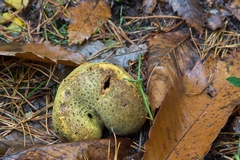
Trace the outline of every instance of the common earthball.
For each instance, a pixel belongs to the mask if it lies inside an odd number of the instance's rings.
[[[102,136],[103,127],[105,126],[111,131],[113,130],[116,135],[128,135],[136,132],[141,128],[145,121],[145,116],[147,116],[147,111],[141,94],[136,83],[130,82],[125,79],[134,79],[123,69],[115,65],[107,63],[84,63],[71,72],[61,83],[58,89],[54,102],[53,111],[52,113],[53,125],[60,138],[65,141],[75,141],[89,139],[100,139]]]

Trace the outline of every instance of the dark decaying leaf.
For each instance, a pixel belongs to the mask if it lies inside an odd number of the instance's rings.
[[[219,15],[210,13],[207,13],[206,16],[206,26],[213,31],[214,31],[224,26],[224,22],[222,20]]]
[[[111,10],[106,0],[93,0],[85,1],[85,0],[77,3],[75,7],[69,7],[69,11],[71,15],[71,18],[70,23],[68,29],[69,45],[74,44],[80,43],[81,44],[84,40],[89,38],[91,35],[93,33],[104,23],[111,17]]]
[[[143,0],[142,6],[144,10],[145,13],[152,13],[152,12],[154,9],[157,3],[157,0]]]
[[[138,55],[140,54],[144,55],[148,50],[148,46],[145,44],[135,45],[135,44],[128,47],[124,46],[120,46],[115,49],[111,49],[110,50],[111,46],[107,46],[103,43],[100,41],[91,41],[87,43],[80,46],[76,51],[81,53],[85,56],[89,63],[90,62],[106,62],[114,64],[122,67],[125,68],[129,66],[129,62],[134,61],[135,61],[138,59]]]
[[[144,159],[194,159],[198,159],[204,157],[210,148],[212,143],[217,136],[235,107],[240,103],[240,91],[238,87],[235,87],[224,79],[232,75],[240,78],[240,52],[233,53],[225,56],[224,60],[216,58],[209,57],[203,64],[200,59],[196,62],[198,56],[197,52],[190,52],[190,48],[187,42],[182,43],[177,49],[166,55],[163,54],[167,52],[162,49],[162,43],[167,44],[162,35],[158,35],[149,41],[149,45],[153,45],[149,55],[149,62],[152,69],[149,79],[148,94],[151,88],[155,87],[158,91],[151,89],[156,92],[154,98],[152,93],[149,94],[150,105],[154,101],[164,98],[154,123],[149,133],[149,141],[145,143],[146,151]],[[160,91],[163,87],[164,92]],[[167,33],[166,36],[173,33]],[[160,62],[156,63],[157,59]]]
[[[189,25],[195,28],[198,32],[202,34],[203,32],[203,27],[202,12],[201,7],[199,5],[197,0],[168,0],[169,4],[172,6],[173,10],[178,12],[178,15],[182,17]]]
[[[41,147],[33,146],[32,148],[24,149],[24,147],[22,151],[14,152],[16,153],[11,153],[7,152],[5,156],[1,158],[4,160],[21,159],[71,159],[84,160],[89,159],[95,160],[110,159],[114,159],[115,151],[115,147],[114,140],[112,139],[102,139],[100,140],[93,140],[77,142],[70,143],[66,143],[50,145],[40,146]],[[120,141],[120,146],[119,150],[117,154],[119,159],[122,159],[129,154],[130,145],[133,141],[128,138],[118,138],[118,144]],[[108,148],[110,144],[110,150],[108,150],[109,148]]]
[[[6,43],[0,42],[0,55],[9,56],[15,56],[21,58],[26,59],[43,62],[52,63],[64,64],[66,65],[75,66],[82,63],[86,61],[84,56],[82,54],[75,52],[70,51],[58,45],[59,46],[54,46],[50,44],[51,43],[47,41],[41,44],[32,44],[32,43],[21,45],[22,44],[12,43]]]
[[[16,130],[14,130],[6,136],[5,137],[1,135],[0,136],[0,155],[4,155],[7,150],[11,147],[16,146],[21,146],[22,149],[25,141],[25,145],[30,145],[33,143],[30,141],[33,140],[35,145],[40,144],[42,144],[43,143],[38,140],[39,139],[32,138],[34,139],[31,139],[29,135],[23,136],[25,135],[21,132]],[[35,127],[38,129],[39,129],[39,127]],[[4,116],[3,118],[5,118]]]
[[[227,4],[225,6],[228,11],[232,13],[231,14],[235,16],[238,20],[239,22],[240,20],[240,14],[239,9],[238,9],[240,4],[238,4],[238,5],[234,7],[236,9],[234,9],[230,6]],[[237,2],[239,3],[239,1]]]

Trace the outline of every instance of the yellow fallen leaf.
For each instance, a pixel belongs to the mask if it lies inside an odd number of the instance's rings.
[[[14,17],[12,22],[7,28],[10,32],[15,33],[20,33],[23,27],[24,27],[24,23],[21,21],[22,20],[17,17]]]
[[[28,5],[29,0],[4,0],[4,2],[8,4],[17,10],[20,10]]]
[[[11,14],[7,12],[0,14],[0,24],[2,24],[6,22],[11,20],[12,18]]]

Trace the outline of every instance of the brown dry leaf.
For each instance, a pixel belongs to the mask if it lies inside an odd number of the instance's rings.
[[[161,59],[160,64],[152,70],[149,86],[154,86],[158,87],[165,83],[162,82],[168,82],[165,95],[158,94],[160,97],[164,95],[164,99],[149,134],[149,140],[145,145],[147,149],[143,159],[198,159],[203,157],[208,151],[212,143],[217,136],[219,132],[224,125],[235,106],[240,103],[240,92],[239,88],[235,87],[225,80],[229,76],[235,76],[240,77],[240,52],[227,55],[224,60],[209,57],[206,62],[202,63],[200,60],[196,62],[197,53],[189,52],[187,41],[182,44],[180,49],[164,57],[161,57],[161,50],[159,50],[160,43],[165,43],[161,36],[157,36],[150,40],[150,45],[154,45],[150,54],[150,59]],[[153,97],[149,96],[150,104],[152,98]],[[157,53],[160,56],[156,57]],[[165,64],[162,67],[161,63]],[[156,100],[159,97],[155,96]]]
[[[45,41],[47,42],[45,42],[41,44],[33,44],[31,43],[22,45],[15,43],[6,43],[0,42],[0,55],[9,56],[15,56],[21,58],[37,61],[51,63],[55,63],[68,65],[72,66],[83,63],[85,61],[85,57],[82,54],[73,52],[66,49],[58,45],[59,46],[54,46],[50,44],[50,42]]]
[[[37,147],[37,146],[13,153],[14,151],[7,152],[3,159],[70,159],[68,160],[75,159],[80,160],[93,159],[91,160],[100,159],[98,160],[105,159],[114,159],[115,149],[115,144],[113,139],[102,139],[100,140],[93,140],[77,142],[49,145]],[[125,156],[129,155],[130,144],[132,143],[132,140],[128,138],[120,138],[116,140],[120,143],[120,145],[119,150],[117,154],[119,159],[123,159]],[[108,148],[110,144],[110,149],[108,152]],[[108,154],[109,152],[109,156],[108,158]]]
[[[178,32],[177,32],[172,33],[160,34],[150,39],[149,43],[154,45],[154,48],[151,48],[151,56],[148,57],[148,76],[151,77],[151,80],[147,87],[147,94],[150,99],[151,105],[151,109],[153,112],[160,106],[168,91],[172,86],[173,81],[172,79],[177,79],[177,75],[174,66],[179,65],[183,67],[187,65],[183,64],[172,64],[171,60],[169,59],[172,55],[171,52],[178,47],[178,49],[180,49],[179,45],[181,45],[189,36],[190,35],[186,34]],[[193,67],[198,57],[192,57],[192,65]],[[152,71],[156,71],[156,66],[157,68],[158,73],[153,74]],[[170,79],[165,77],[167,76],[165,75],[171,75]],[[159,84],[157,85],[154,84],[155,80]],[[161,40],[161,43],[158,42],[158,40]],[[160,70],[161,74],[158,74]],[[190,63],[190,60],[187,62]],[[171,64],[173,65],[169,65],[169,63]]]
[[[203,32],[203,25],[202,14],[202,10],[200,6],[199,7],[199,2],[195,0],[168,0],[169,4],[172,6],[173,10],[178,12],[178,15],[182,17],[188,24],[195,28],[198,32],[202,34]]]
[[[69,11],[71,15],[71,18],[68,30],[69,44],[69,45],[74,44],[80,43],[81,44],[84,40],[89,38],[93,32],[94,32],[104,23],[111,17],[111,11],[110,7],[106,1],[104,0],[93,0],[85,1],[87,0],[83,0],[78,3],[77,3],[75,7],[69,7]]]

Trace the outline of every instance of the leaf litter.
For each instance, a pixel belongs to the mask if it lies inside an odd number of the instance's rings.
[[[173,2],[179,3],[181,1],[173,1],[170,3],[175,11],[189,24],[189,28],[178,16],[172,16],[172,11],[164,7],[159,13],[159,6],[165,6],[167,4],[163,1],[158,1],[155,9],[154,4],[149,12],[153,12],[154,16],[142,16],[141,12],[132,12],[131,7],[137,7],[133,2],[114,3],[113,7],[123,5],[123,15],[115,11],[112,17],[114,21],[109,20],[102,26],[102,20],[89,32],[83,29],[86,34],[82,40],[75,37],[72,43],[87,42],[91,39],[99,40],[115,39],[117,46],[113,46],[113,50],[126,43],[128,47],[135,44],[139,47],[144,42],[148,39],[152,44],[151,37],[156,37],[160,40],[153,45],[149,45],[151,51],[150,55],[145,55],[149,62],[144,62],[149,66],[148,75],[141,74],[145,78],[157,78],[154,80],[148,80],[147,85],[147,90],[152,109],[157,115],[156,120],[150,131],[150,136],[145,148],[141,151],[146,152],[145,157],[149,156],[149,148],[154,140],[154,145],[158,145],[153,149],[158,149],[156,157],[161,156],[174,157],[176,152],[182,153],[182,149],[191,146],[189,149],[189,156],[196,156],[199,158],[206,154],[213,141],[226,121],[237,102],[236,95],[229,98],[229,94],[227,100],[223,99],[223,90],[226,89],[232,92],[235,88],[225,80],[220,81],[230,75],[227,73],[236,73],[231,70],[237,66],[234,65],[236,60],[231,57],[238,54],[237,49],[239,40],[239,36],[234,30],[239,23],[233,19],[239,17],[230,8],[228,14],[222,13],[219,17],[223,20],[224,25],[213,32],[209,31],[200,24],[196,26],[201,19],[195,19],[204,12],[194,13],[194,2],[186,2],[190,7],[189,9],[184,6],[176,7]],[[24,138],[38,137],[45,143],[59,143],[58,138],[46,124],[51,124],[51,119],[46,120],[46,117],[51,117],[51,104],[52,98],[48,96],[45,101],[49,103],[42,106],[44,109],[42,117],[36,110],[39,103],[25,97],[28,92],[35,93],[34,87],[29,87],[25,93],[18,89],[21,84],[12,88],[4,83],[3,92],[15,93],[3,96],[10,99],[9,103],[0,103],[2,105],[10,105],[7,109],[4,108],[2,115],[6,116],[6,110],[8,115],[4,120],[4,124],[8,126],[6,134],[13,130],[12,125],[19,125],[17,129],[22,133]],[[22,32],[13,38],[10,33],[2,32],[0,37],[2,41],[9,42],[24,42],[27,36],[32,43],[41,44],[44,40],[49,40],[55,44],[67,44],[72,42],[67,39],[67,25],[62,26],[61,31],[56,30],[58,25],[70,18],[71,13],[67,10],[68,6],[75,7],[79,4],[70,3],[58,3],[47,1],[44,7],[50,14],[44,13],[42,19],[37,18],[37,25],[29,24],[24,21],[28,28],[22,28]],[[45,62],[61,63],[61,58],[57,59],[57,55],[52,52],[64,49],[56,48],[51,52],[53,57],[43,54],[35,50],[30,54]],[[59,79],[55,77],[54,72],[56,66],[52,65],[49,72],[39,70],[28,73],[34,77],[39,77],[33,73],[40,71],[42,75],[40,79],[47,76],[46,83],[53,82],[58,83]],[[39,119],[44,120],[41,124],[47,134],[42,133],[40,137],[30,125],[30,121]],[[23,106],[18,99],[25,101],[23,103],[29,106],[27,112],[23,111],[16,115],[9,112],[10,106]],[[20,77],[20,81],[26,82],[25,77],[21,79],[20,74],[4,69],[2,71],[6,77],[16,78]],[[164,133],[171,140],[167,143],[158,141],[160,136],[152,138],[160,133]],[[72,60],[66,61],[70,57],[69,53],[73,51],[64,50],[63,58],[65,53],[67,58],[62,62],[68,65],[75,65]],[[162,94],[159,96],[152,93],[148,88],[154,88],[154,84],[159,89],[154,92]],[[208,5],[205,9],[209,10],[208,6],[218,8],[210,4],[210,0],[205,3],[201,3],[201,7]],[[151,58],[152,48],[156,54],[162,49],[164,55],[155,55]],[[199,146],[193,145],[193,140],[207,142]],[[203,29],[205,35],[199,36],[191,26],[201,33],[199,27]],[[185,33],[178,32],[171,34],[174,29],[185,29]],[[33,67],[35,69],[39,67],[44,70],[47,66],[41,64]],[[51,135],[51,141],[45,140],[42,135]],[[81,154],[86,158],[91,158],[87,151]],[[207,138],[202,136],[210,133],[210,129],[215,130]],[[228,16],[232,14],[233,18],[226,20],[223,14]],[[11,54],[15,56],[17,52],[8,50],[7,54]],[[165,37],[161,34],[156,34],[161,31],[168,32]],[[42,81],[37,88],[40,89],[46,84]],[[139,144],[143,144],[147,139],[142,140],[140,135]],[[21,119],[24,114],[26,116],[20,124],[16,123]],[[123,20],[123,25],[118,26],[119,20]],[[96,57],[98,58],[105,54],[98,53]],[[5,123],[10,121],[12,117],[15,123]],[[212,112],[220,113],[211,117]],[[199,132],[198,126],[205,128]],[[180,158],[186,156],[185,153],[178,156]],[[109,10],[109,6],[100,8]],[[23,51],[24,58],[29,57]],[[134,69],[134,64],[127,68]],[[83,62],[81,57],[77,64]],[[169,107],[163,107],[166,106],[172,106],[170,113]],[[181,12],[185,9],[191,12]],[[232,107],[222,107],[219,104]],[[164,148],[158,148],[163,143]],[[207,102],[214,107],[207,106]],[[49,43],[46,47],[52,47]],[[46,53],[51,49],[45,49]],[[198,100],[202,103],[194,103]],[[200,106],[196,108],[188,106]],[[204,117],[208,124],[204,123]],[[194,134],[197,138],[191,138]],[[229,27],[234,29],[230,32]],[[83,57],[80,52],[78,56]],[[27,65],[29,68],[33,63]],[[36,96],[42,92],[37,92]],[[206,134],[202,131],[206,129]],[[159,43],[163,42],[162,47]],[[106,45],[104,50],[108,49]],[[171,119],[168,117],[177,117]],[[32,139],[32,145],[35,139]],[[222,155],[220,150],[218,154]],[[70,25],[73,21],[68,22]],[[160,77],[161,81],[157,82]],[[175,99],[178,104],[174,103]],[[26,6],[26,10],[30,6]],[[189,29],[190,33],[186,33]],[[162,85],[166,87],[158,87]],[[190,143],[186,142],[186,138]],[[171,38],[174,43],[171,43]],[[7,90],[11,88],[12,91]],[[156,124],[162,125],[161,127]]]
[[[2,57],[0,65],[1,72],[0,81],[0,116],[0,124],[1,135],[6,139],[1,138],[1,143],[3,143],[9,147],[12,144],[9,142],[16,142],[21,143],[23,147],[30,144],[47,143],[53,143],[57,137],[52,131],[51,126],[51,114],[49,109],[52,107],[51,96],[51,87],[59,83],[58,78],[52,74],[54,67],[50,65],[46,66],[42,64],[31,63],[23,60],[12,59],[4,58]],[[2,147],[0,150],[2,154],[3,152]]]

